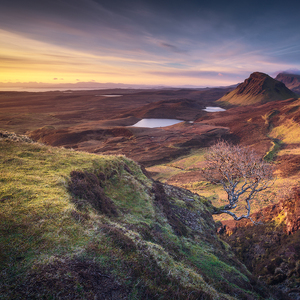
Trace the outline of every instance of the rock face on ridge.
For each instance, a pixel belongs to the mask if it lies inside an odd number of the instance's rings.
[[[238,105],[247,105],[259,103],[263,104],[270,101],[279,100],[284,100],[290,98],[299,98],[296,94],[287,88],[283,83],[272,78],[268,75],[263,73],[258,72],[254,72],[242,83],[235,89],[222,97],[217,101],[227,102],[231,104]]]
[[[235,253],[254,275],[260,276],[260,279],[270,285],[276,285],[293,299],[300,299],[300,244],[299,240],[300,234],[300,189],[296,186],[290,190],[284,191],[279,202],[271,205],[258,212],[252,214],[253,220],[258,220],[259,224],[255,226],[250,220],[244,220],[239,223],[232,220],[222,221],[224,233],[223,239],[229,243]]]

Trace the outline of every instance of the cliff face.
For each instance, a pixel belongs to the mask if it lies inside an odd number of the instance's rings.
[[[236,254],[246,265],[248,269],[268,284],[273,285],[278,285],[281,289],[289,294],[292,299],[300,299],[300,198],[300,189],[297,187],[286,193],[283,197],[277,204],[269,206],[259,212],[252,214],[252,218],[261,224],[255,225],[250,221],[243,221],[238,223],[234,221],[223,221],[225,231],[222,238],[229,243]]]
[[[295,190],[293,195],[294,196],[289,199],[282,202],[281,203],[282,211],[284,212],[286,228],[286,233],[289,234],[293,234],[297,232],[300,228],[300,190]]]
[[[122,156],[102,156],[38,145],[15,135],[3,134],[0,143],[1,154],[0,225],[1,240],[0,249],[0,270],[1,274],[0,293],[5,299],[35,299],[48,298],[71,299],[246,299],[284,299],[274,295],[252,277],[248,270],[237,259],[228,245],[220,240],[215,233],[216,229],[210,212],[212,208],[210,202],[186,190],[156,182],[149,178],[135,162]]]
[[[284,83],[287,87],[293,91],[298,94],[300,94],[300,75],[285,73],[279,73],[276,77],[275,79],[279,81]]]
[[[272,78],[266,74],[258,72],[255,72],[235,89],[222,97],[217,101],[227,102],[231,104],[238,105],[247,105],[259,103],[263,104],[270,101],[279,100],[284,100],[290,98],[297,98],[298,96],[293,92],[288,89],[283,83]]]

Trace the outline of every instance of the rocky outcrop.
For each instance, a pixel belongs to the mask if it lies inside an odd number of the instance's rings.
[[[286,220],[285,219],[286,226],[286,230],[287,234],[293,234],[297,232],[300,228],[300,190],[298,189],[296,190],[295,190],[292,197],[281,204]]]
[[[260,224],[255,225],[250,221],[234,222],[236,221],[223,221],[223,226],[219,229],[220,235],[225,241],[229,243],[236,254],[245,264],[249,270],[268,284],[272,285],[276,285],[289,294],[292,299],[300,299],[300,238],[300,188],[296,187],[284,195],[282,200],[278,203],[267,207],[258,213],[252,214],[252,218]]]
[[[300,228],[300,188],[295,187],[279,202],[266,207],[260,211],[255,213],[251,214],[252,219],[259,223],[266,225],[273,222],[276,222],[278,226],[280,225],[284,232],[288,235],[296,233]],[[222,221],[223,225],[226,225],[226,233],[230,235],[236,232],[240,228],[254,227],[253,223],[249,220],[243,220],[239,222],[232,220]]]
[[[217,101],[224,102],[236,105],[248,105],[258,103],[262,104],[270,101],[279,100],[284,100],[290,98],[299,98],[296,94],[287,88],[283,83],[272,78],[268,75],[263,73],[257,72],[253,72],[244,82],[237,86],[237,88],[222,97]]]

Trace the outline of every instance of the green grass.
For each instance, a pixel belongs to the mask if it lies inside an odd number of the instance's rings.
[[[281,141],[277,139],[273,139],[272,141],[272,145],[270,149],[266,154],[264,157],[264,160],[267,162],[271,162],[275,159],[279,152],[282,145],[282,143]]]
[[[229,296],[237,292],[244,294],[244,286],[248,286],[248,271],[236,262],[232,265],[234,260],[229,248],[224,247],[214,233],[214,222],[210,214],[211,206],[207,200],[189,192],[165,186],[162,191],[157,190],[151,179],[147,178],[136,163],[123,156],[102,156],[58,148],[53,148],[38,144],[21,142],[25,139],[16,137],[15,142],[10,138],[0,140],[0,275],[3,279],[0,283],[0,299],[26,299],[37,298],[54,299],[68,294],[75,299],[93,299],[97,292],[96,286],[103,280],[109,280],[102,286],[110,286],[128,299],[230,299],[239,299]],[[92,191],[87,190],[81,195],[92,195],[87,192],[105,191],[105,197],[112,200],[118,212],[115,216],[98,211],[88,199],[78,197],[69,192],[70,175],[73,170],[86,174],[87,178],[97,178],[99,186]],[[236,280],[241,284],[238,288],[233,286]],[[77,185],[82,188],[86,179]],[[107,278],[94,274],[107,274]],[[185,229],[179,234],[175,229]],[[193,158],[189,161],[196,163],[197,159]],[[252,299],[260,299],[258,294]],[[186,167],[193,166],[187,162]],[[187,203],[184,199],[190,199]]]
[[[204,160],[205,150],[201,149],[202,150],[196,150],[192,151],[190,155],[187,155],[174,160],[172,162],[160,165],[157,165],[147,168],[148,171],[153,174],[152,177],[156,180],[160,181],[165,182],[170,178],[184,172],[193,171],[201,169],[203,165]]]
[[[157,165],[155,166],[149,167],[148,166],[147,171],[154,175],[151,176],[156,180],[158,180],[164,182],[171,177],[182,172],[182,170],[181,169],[165,165]]]

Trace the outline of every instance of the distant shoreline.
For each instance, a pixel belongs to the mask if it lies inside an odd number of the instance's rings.
[[[61,92],[68,91],[72,91],[89,90],[87,91],[94,90],[107,90],[107,88],[96,88],[98,87],[90,88],[85,87],[79,88],[81,87],[71,88],[51,88],[47,87],[43,88],[37,88],[11,87],[6,88],[4,87],[0,87],[0,92],[52,92],[57,91]]]

